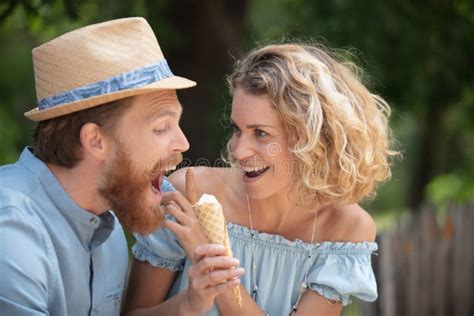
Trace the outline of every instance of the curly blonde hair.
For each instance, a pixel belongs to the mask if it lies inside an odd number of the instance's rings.
[[[377,184],[391,178],[390,158],[399,154],[391,148],[391,134],[388,122],[391,110],[387,103],[379,96],[371,93],[361,82],[358,69],[353,63],[336,61],[323,47],[309,44],[272,44],[252,51],[236,63],[233,73],[226,78],[232,95],[237,87],[256,95],[268,95],[289,136],[290,150],[297,159],[295,174],[300,176],[296,186],[303,204],[317,203],[318,205],[355,203],[366,197],[374,197]]]

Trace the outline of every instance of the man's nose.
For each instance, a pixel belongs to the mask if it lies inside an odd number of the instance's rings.
[[[173,143],[173,150],[177,152],[184,152],[188,150],[190,146],[188,141],[186,137],[180,127],[178,127],[177,130]]]

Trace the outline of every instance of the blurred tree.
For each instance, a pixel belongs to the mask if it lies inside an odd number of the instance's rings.
[[[183,129],[191,145],[191,149],[184,155],[194,163],[214,163],[218,156],[223,143],[223,137],[222,128],[219,123],[222,116],[223,108],[227,91],[225,84],[225,75],[229,73],[232,68],[233,62],[229,52],[241,47],[244,39],[244,22],[248,0],[232,1],[208,0],[203,1],[183,0],[168,1],[166,5],[161,2],[146,0],[146,6],[149,20],[160,37],[163,33],[166,37],[160,42],[174,72],[194,80],[198,83],[197,88],[184,90],[179,95],[184,108],[182,123]],[[170,26],[172,30],[160,32],[160,25]]]
[[[466,141],[472,144],[472,137],[465,134],[466,127],[472,131],[474,124],[474,115],[466,116],[462,125],[454,125],[450,117],[460,111],[459,104],[464,103],[462,113],[467,115],[473,111],[472,97],[474,73],[474,60],[473,56],[474,40],[474,4],[468,0],[446,1],[352,1],[348,0],[324,1],[282,0],[276,6],[273,0],[254,0],[248,25],[255,39],[281,38],[282,34],[288,37],[298,37],[323,38],[334,47],[358,49],[352,57],[373,75],[368,84],[384,96],[399,115],[415,118],[415,128],[412,133],[405,163],[409,165],[411,181],[406,191],[406,203],[414,211],[425,198],[425,187],[438,175],[458,169],[473,172],[471,153],[466,152]],[[363,56],[358,51],[363,51]]]
[[[34,124],[23,117],[23,113],[35,106],[34,76],[31,55],[31,49],[62,33],[89,23],[106,19],[111,14],[140,14],[140,1],[122,1],[118,4],[103,0],[99,1],[87,1],[27,0],[17,1],[11,0],[0,3],[0,67],[2,74],[9,74],[0,77],[0,138],[2,146],[0,146],[0,165],[17,160],[19,153],[25,145],[29,144]],[[104,7],[104,11],[98,9]]]
[[[228,52],[235,48],[239,48],[244,38],[243,23],[248,1],[225,1],[209,0],[197,2],[188,0],[170,1],[157,1],[147,0],[137,1],[127,0],[118,2],[109,0],[86,1],[68,0],[12,0],[0,6],[0,42],[3,47],[14,47],[10,50],[1,48],[0,54],[5,55],[0,69],[12,68],[11,60],[15,55],[23,76],[14,80],[0,79],[0,137],[8,142],[5,149],[0,148],[0,163],[13,162],[21,148],[28,143],[29,133],[20,133],[15,137],[14,130],[31,130],[33,125],[22,117],[23,112],[34,106],[34,86],[30,51],[34,47],[62,33],[83,25],[121,17],[138,15],[146,17],[154,29],[167,59],[174,73],[188,77],[198,82],[198,88],[180,91],[180,98],[185,108],[183,116],[183,129],[192,145],[190,151],[185,155],[193,162],[204,160],[214,162],[218,157],[223,141],[222,128],[219,124],[226,93],[225,76],[232,67],[233,62]],[[17,38],[24,38],[19,45]],[[20,95],[23,99],[17,100]],[[13,104],[16,108],[10,109]],[[28,89],[24,90],[26,84]]]
[[[440,204],[452,199],[466,199],[472,196],[474,189],[474,95],[473,79],[474,4],[468,0],[434,1],[359,1],[255,0],[251,1],[133,0],[116,1],[108,0],[9,0],[0,2],[0,68],[5,75],[0,77],[0,164],[14,161],[22,147],[29,142],[33,124],[23,117],[23,113],[35,104],[33,75],[30,52],[32,48],[62,33],[83,25],[121,17],[139,15],[147,18],[156,32],[163,50],[174,72],[198,81],[198,88],[178,92],[184,107],[183,128],[192,146],[187,155],[195,164],[200,157],[213,161],[218,157],[224,138],[221,122],[223,106],[229,103],[224,81],[233,64],[232,55],[239,55],[242,47],[255,47],[255,40],[260,42],[284,38],[314,38],[333,47],[352,49],[352,55],[345,55],[368,70],[371,76],[363,76],[369,86],[387,99],[394,110],[394,130],[403,143],[406,158],[401,166],[395,169],[394,181],[382,188],[383,201],[377,208],[402,207],[407,203],[413,210],[425,198]]]

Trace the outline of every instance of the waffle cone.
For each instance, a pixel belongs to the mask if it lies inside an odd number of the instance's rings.
[[[203,195],[197,204],[193,205],[193,209],[209,242],[224,245],[227,256],[233,256],[232,250],[231,248],[224,216],[221,204],[213,196],[207,195]],[[242,306],[242,299],[239,287],[235,287],[231,289],[232,296],[241,308]]]

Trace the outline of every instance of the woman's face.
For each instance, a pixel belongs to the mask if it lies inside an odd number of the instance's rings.
[[[250,198],[257,199],[264,199],[280,193],[287,194],[292,187],[293,171],[297,162],[289,150],[288,137],[278,113],[274,109],[267,95],[253,95],[238,87],[235,91],[232,104],[231,123],[233,127],[233,133],[230,143],[231,154],[243,172],[243,180]]]

